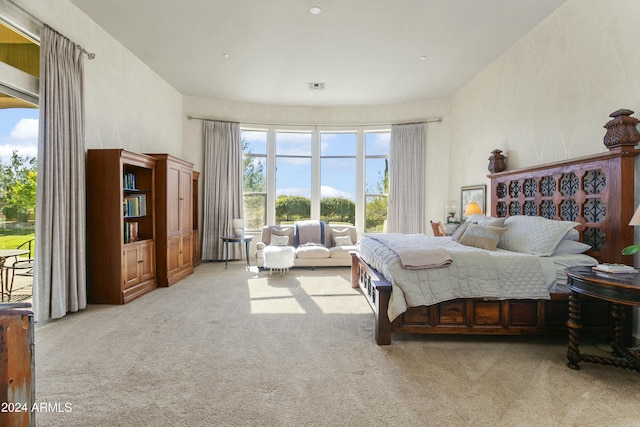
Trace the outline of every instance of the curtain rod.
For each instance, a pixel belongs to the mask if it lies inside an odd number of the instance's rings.
[[[61,36],[75,44],[76,43],[72,41],[67,37],[63,34],[44,22],[34,15],[12,0],[8,1],[25,13],[42,25],[48,28],[57,34]],[[77,48],[81,50],[85,54],[86,54],[89,60],[93,60],[97,54],[90,52],[83,48],[78,44],[76,44]]]
[[[227,123],[234,123],[239,122],[252,125],[275,126],[324,126],[328,127],[333,126],[354,126],[358,127],[371,126],[407,125],[409,124],[432,123],[439,123],[443,121],[442,117],[411,121],[410,122],[386,123],[377,123],[355,124],[350,123],[342,124],[325,124],[293,123],[276,123],[254,122],[231,121],[227,120],[220,120],[212,118],[200,117],[189,115],[187,115],[188,120],[217,121]]]

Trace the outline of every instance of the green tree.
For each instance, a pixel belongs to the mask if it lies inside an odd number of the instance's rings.
[[[26,221],[35,213],[36,201],[36,190],[37,166],[35,157],[26,156],[22,156],[18,154],[17,150],[13,150],[9,165],[3,165],[1,183],[4,193],[2,199],[4,205],[2,211],[8,219],[21,221],[22,222]]]
[[[375,191],[370,193],[376,194],[376,196],[369,196],[365,211],[366,215],[365,222],[366,220],[365,229],[369,232],[380,232],[384,231],[384,223],[387,219],[389,183],[389,160],[385,158],[385,167],[384,172],[379,174],[379,179],[375,186]]]
[[[258,230],[265,224],[266,218],[266,175],[264,171],[264,165],[260,158],[252,155],[253,154],[248,148],[248,143],[244,140],[242,141],[243,157],[243,170],[244,214],[247,229]]]
[[[355,203],[348,199],[340,197],[338,198],[322,198],[320,207],[321,213],[321,218],[328,223],[332,221],[341,222],[346,222],[351,224],[355,224]]]
[[[243,139],[242,144],[243,153],[246,155],[243,158],[243,192],[266,192],[266,182],[263,163],[258,160],[260,159],[250,155],[254,153],[248,150],[248,143]]]
[[[277,198],[276,203],[276,218],[280,221],[292,221],[309,218],[310,216],[310,199],[300,196],[292,196],[282,195]]]

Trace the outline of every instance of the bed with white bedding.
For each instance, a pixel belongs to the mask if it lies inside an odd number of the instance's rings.
[[[406,311],[407,307],[427,306],[458,298],[479,298],[500,300],[513,299],[549,299],[552,292],[562,292],[567,293],[565,267],[581,265],[595,265],[599,262],[595,258],[582,254],[561,254],[543,257],[501,249],[490,250],[463,245],[450,237],[437,237],[422,235],[380,234],[372,234],[363,236],[359,244],[360,257],[364,260],[394,286],[394,292],[391,294],[387,313],[391,322]],[[405,269],[401,258],[393,248],[406,246],[407,242],[413,242],[417,254],[421,250],[428,255],[433,250],[445,250],[449,255],[452,263],[441,267],[417,268]]]
[[[360,287],[375,315],[375,341],[381,345],[391,343],[392,333],[449,334],[503,334],[508,335],[565,333],[568,316],[568,293],[564,268],[576,265],[592,265],[598,262],[633,264],[633,258],[620,254],[623,247],[633,244],[633,228],[628,225],[635,209],[633,197],[627,196],[634,193],[634,159],[640,152],[634,146],[609,143],[607,152],[581,158],[528,168],[491,174],[490,221],[498,219],[497,223],[472,222],[461,226],[452,237],[364,235],[357,250],[352,255],[352,287]],[[587,298],[582,304],[583,326],[597,332],[608,332],[610,327],[609,305]],[[413,250],[424,245],[428,246],[425,264],[420,266],[420,253]],[[412,243],[407,250],[394,247],[394,239]],[[492,233],[497,233],[488,244],[483,238]],[[500,230],[485,230],[480,227],[492,227]]]

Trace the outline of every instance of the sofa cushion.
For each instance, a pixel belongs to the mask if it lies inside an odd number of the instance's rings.
[[[331,258],[350,258],[351,256],[351,252],[356,250],[356,246],[354,245],[352,246],[339,246],[333,247],[329,249]]]
[[[336,236],[335,234],[333,238],[334,242],[334,246],[338,247],[341,246],[352,246],[353,244],[352,239],[351,241],[351,236],[347,235],[341,236]]]
[[[324,258],[330,258],[330,253],[329,249],[322,245],[307,244],[299,246],[296,250],[296,256],[299,258],[313,259]]]

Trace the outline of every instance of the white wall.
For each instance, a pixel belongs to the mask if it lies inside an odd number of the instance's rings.
[[[73,41],[96,55],[94,60],[84,59],[85,80],[86,148],[123,148],[138,152],[166,152],[182,157],[182,95],[151,70],[92,20],[67,0],[16,0],[17,4]]]
[[[507,167],[511,169],[562,160],[603,151],[604,124],[609,120],[609,114],[617,109],[626,108],[636,111],[635,118],[640,116],[640,2],[636,0],[570,0],[524,37],[507,52],[456,93],[452,99],[451,124],[450,193],[454,196],[459,186],[490,182],[486,178],[489,155],[493,149],[501,149],[507,156]]]
[[[444,219],[444,206],[447,200],[448,177],[449,131],[451,124],[449,113],[449,100],[435,100],[409,103],[360,107],[300,107],[254,104],[195,97],[184,97],[184,152],[198,158],[195,168],[202,170],[203,147],[202,142],[202,122],[198,120],[188,120],[187,116],[201,117],[249,123],[290,124],[317,124],[346,125],[353,124],[360,125],[417,121],[431,118],[440,117],[444,120],[439,123],[428,123],[427,128],[427,162],[425,166],[428,170],[427,197],[427,219]]]

